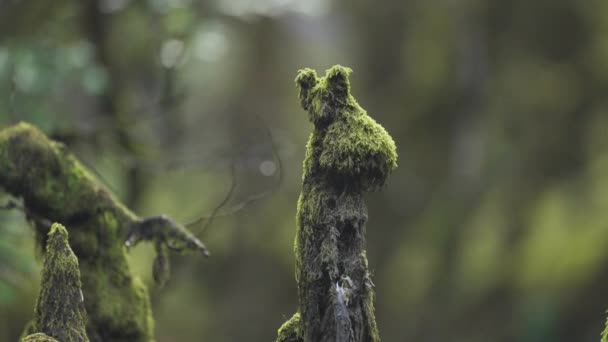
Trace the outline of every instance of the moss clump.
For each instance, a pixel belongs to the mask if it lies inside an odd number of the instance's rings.
[[[363,192],[374,190],[384,185],[391,172],[397,165],[397,155],[394,141],[383,128],[367,115],[351,95],[349,79],[350,69],[336,66],[328,70],[325,77],[319,78],[314,70],[308,69],[301,70],[296,79],[302,106],[307,112],[314,128],[307,145],[303,176],[303,188],[298,202],[296,239],[295,243],[296,267],[300,312],[281,328],[278,341],[284,336],[299,336],[305,342],[328,341],[375,342],[380,340],[375,320],[373,304],[374,297],[373,286],[368,269],[365,247],[365,225],[367,221],[367,212],[363,197]]]
[[[32,334],[25,337],[20,340],[20,342],[60,342],[55,339],[45,334],[41,333],[35,333],[37,334]]]
[[[363,191],[373,190],[383,185],[391,172],[397,165],[397,155],[394,141],[381,125],[377,124],[360,106],[351,94],[348,76],[352,70],[340,66],[336,66],[327,71],[326,77],[318,79],[315,71],[308,69],[301,70],[296,79],[296,84],[299,89],[301,102],[315,128],[310,138],[305,165],[305,173],[310,173],[313,168],[324,171],[336,182],[342,180],[350,186],[359,188]]]
[[[18,194],[31,204],[36,212],[43,213],[50,219],[61,217],[71,217],[82,212],[82,207],[86,204],[92,206],[92,201],[98,200],[98,193],[101,189],[89,174],[61,144],[50,141],[41,131],[26,123],[19,123],[0,132],[0,182],[9,192]],[[45,197],[45,202],[32,200]],[[84,182],[90,186],[83,187]],[[56,219],[52,221],[66,222]]]
[[[279,328],[278,333],[277,342],[303,342],[302,332],[301,329],[300,315],[301,314],[297,313],[292,316],[292,318],[286,322]]]
[[[86,332],[86,316],[83,293],[82,294],[78,260],[68,243],[68,234],[65,228],[59,224],[53,224],[48,236],[41,280],[41,287],[35,310],[34,330],[50,336],[63,342],[78,342],[89,341]]]

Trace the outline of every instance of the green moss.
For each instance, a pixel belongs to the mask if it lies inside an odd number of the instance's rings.
[[[375,342],[380,340],[375,320],[373,303],[374,299],[373,286],[368,270],[365,248],[365,228],[367,214],[363,196],[363,192],[374,190],[385,184],[388,177],[397,165],[397,156],[395,144],[384,128],[371,119],[351,95],[349,77],[352,70],[339,66],[329,69],[324,77],[319,78],[314,70],[306,69],[300,71],[296,79],[302,106],[307,112],[314,127],[307,144],[303,175],[303,189],[298,201],[296,238],[294,250],[296,255],[296,277],[298,288],[300,308],[299,313],[281,328],[279,336],[299,336],[306,342],[333,340],[338,341]]]
[[[32,334],[25,337],[20,340],[22,342],[60,342],[55,339],[45,334],[41,333],[35,333],[37,334]]]
[[[33,126],[24,122],[0,131],[0,186],[15,196],[22,197],[29,217],[35,225],[38,239],[44,246],[49,228],[45,221],[61,222],[70,228],[70,245],[79,260],[82,284],[88,318],[86,325],[87,333],[91,340],[134,341],[153,341],[154,326],[147,289],[138,278],[132,276],[127,262],[124,241],[127,231],[139,218],[127,209],[102,187],[95,180],[89,173],[61,144],[53,142]]]
[[[334,172],[339,176],[356,180],[365,191],[383,185],[391,171],[396,167],[397,156],[394,143],[383,127],[374,122],[364,111],[356,116],[348,116],[330,126],[325,140],[323,144],[325,148],[321,154],[319,161],[321,167]]]
[[[0,166],[3,170],[0,174],[0,182],[6,187],[9,192],[21,194],[25,199],[34,198],[44,198],[49,200],[44,203],[35,203],[40,207],[34,208],[38,211],[47,213],[51,216],[72,216],[79,212],[85,202],[88,206],[93,205],[96,195],[90,189],[81,186],[84,182],[93,185],[92,177],[79,165],[71,155],[65,153],[65,147],[58,143],[51,142],[43,133],[26,123],[21,123],[0,132]]]
[[[42,273],[40,293],[36,305],[34,327],[36,331],[42,332],[61,341],[67,342],[88,341],[86,330],[86,316],[83,293],[81,289],[80,273],[77,258],[72,251],[68,242],[68,233],[64,227],[59,224],[53,224],[48,236]]]
[[[83,278],[84,288],[95,296],[95,304],[91,305],[92,311],[87,304],[90,320],[89,331],[103,340],[140,341],[153,341],[153,330],[154,326],[147,288],[138,277],[133,277],[125,257],[115,258],[125,255],[124,239],[120,234],[120,222],[111,210],[101,213],[97,218],[98,224],[106,228],[99,237],[100,243],[100,249],[107,258],[97,257],[85,265],[88,276]]]
[[[278,336],[276,342],[302,342],[303,340],[301,328],[300,315],[301,314],[297,313],[292,316],[292,318],[286,322],[279,328],[278,332]]]
[[[394,141],[381,125],[377,124],[360,106],[350,93],[350,83],[348,77],[352,70],[339,66],[335,66],[328,70],[325,77],[318,79],[315,72],[309,69],[301,70],[295,81],[300,90],[300,98],[304,108],[308,111],[310,120],[316,127],[318,131],[313,132],[310,139],[306,161],[311,161],[310,154],[317,156],[314,160],[318,162],[317,166],[332,174],[336,178],[343,178],[352,186],[361,187],[363,191],[369,191],[382,186],[390,174],[397,166],[397,155]],[[314,165],[308,162],[305,166],[305,172],[310,172]]]
[[[153,341],[154,326],[147,289],[141,281],[132,275],[127,262],[125,240],[133,245],[140,240],[147,240],[161,246],[162,255],[157,263],[164,267],[156,266],[157,278],[165,282],[169,272],[158,272],[168,269],[167,249],[184,252],[199,251],[208,256],[208,251],[202,243],[183,226],[165,216],[157,216],[143,219],[136,216],[108,192],[67,150],[62,144],[51,141],[39,130],[24,122],[0,131],[0,186],[16,197],[22,197],[28,218],[35,225],[38,242],[43,250],[50,226],[49,222],[61,222],[70,228],[70,245],[79,261],[86,310],[88,315],[87,333],[91,340],[132,341]]]

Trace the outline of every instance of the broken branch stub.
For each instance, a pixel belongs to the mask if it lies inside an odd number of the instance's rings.
[[[86,332],[86,314],[77,258],[70,247],[68,241],[68,233],[62,225],[55,223],[51,228],[48,237],[42,272],[40,293],[36,304],[33,330],[43,333],[63,342],[89,342]]]

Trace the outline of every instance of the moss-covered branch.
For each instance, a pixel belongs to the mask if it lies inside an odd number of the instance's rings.
[[[23,198],[26,214],[35,225],[39,243],[43,248],[49,228],[48,222],[60,222],[68,227],[70,244],[79,261],[86,310],[88,314],[87,333],[91,341],[153,341],[153,319],[151,313],[148,292],[141,280],[131,274],[127,261],[125,241],[132,245],[142,240],[152,240],[156,245],[179,251],[193,250],[208,253],[204,245],[182,226],[164,216],[141,219],[131,212],[101,186],[62,144],[50,140],[39,130],[28,124],[22,123],[0,131],[0,186],[13,195]],[[167,256],[165,252],[162,257],[165,262]],[[168,266],[161,270],[168,273]]]
[[[296,258],[296,276],[299,294],[299,313],[281,327],[277,341],[306,341],[373,342],[380,341],[373,308],[374,297],[373,286],[368,269],[365,247],[365,227],[367,216],[363,193],[380,188],[396,165],[396,149],[392,138],[357,103],[350,93],[349,74],[351,70],[338,65],[328,70],[325,77],[319,78],[315,71],[309,69],[301,70],[296,79],[302,106],[308,113],[314,129],[308,142],[304,166],[303,187],[298,204],[295,248]]]

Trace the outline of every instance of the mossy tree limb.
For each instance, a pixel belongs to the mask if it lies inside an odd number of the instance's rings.
[[[308,113],[314,129],[309,139],[304,164],[303,187],[298,203],[295,249],[296,257],[296,279],[298,283],[299,312],[279,330],[278,341],[333,342],[373,342],[380,341],[373,306],[374,297],[373,286],[368,268],[365,246],[365,227],[367,219],[367,212],[363,197],[364,192],[379,189],[396,166],[397,155],[394,142],[387,132],[371,118],[357,103],[350,93],[349,74],[351,70],[338,65],[328,70],[325,77],[319,78],[315,71],[309,69],[301,70],[296,79],[302,106]]]
[[[50,227],[48,222],[60,222],[68,227],[70,244],[79,261],[86,310],[88,314],[87,333],[91,341],[153,341],[153,322],[147,288],[140,279],[132,275],[127,262],[125,240],[132,245],[141,240],[151,240],[155,243],[182,251],[201,251],[207,255],[205,246],[184,228],[168,217],[139,218],[123,205],[101,186],[62,144],[50,140],[39,130],[29,124],[21,123],[0,131],[0,186],[12,195],[23,198],[26,215],[35,225],[38,240],[43,247]]]

